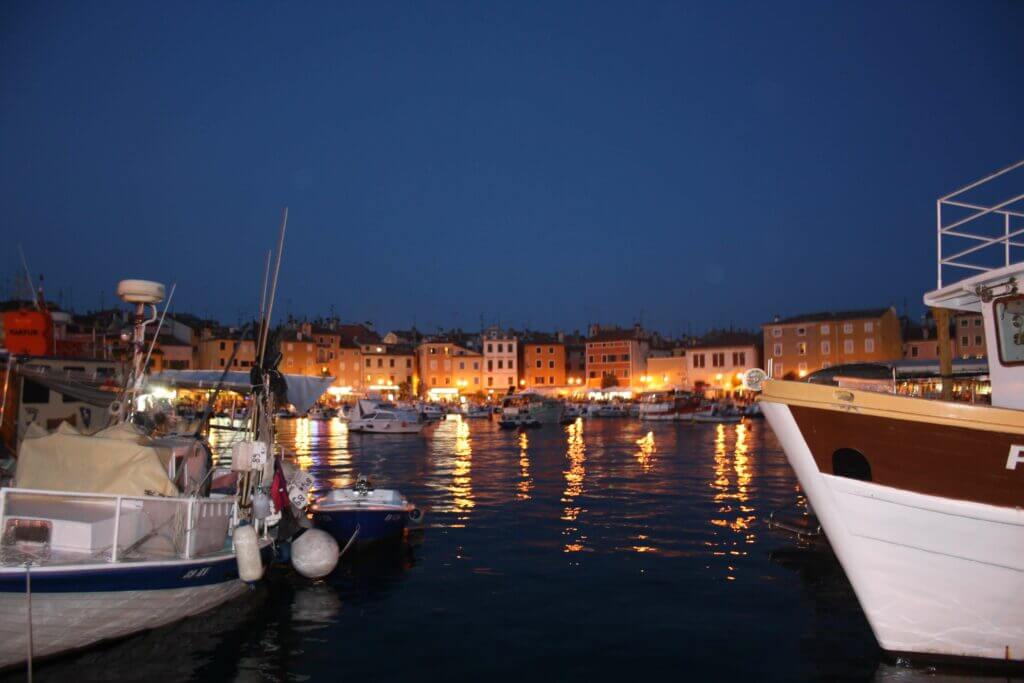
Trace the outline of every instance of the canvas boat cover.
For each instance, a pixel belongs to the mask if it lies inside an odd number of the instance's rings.
[[[154,385],[190,389],[215,389],[219,384],[225,390],[241,393],[251,393],[252,387],[249,372],[230,371],[226,373],[215,370],[167,370],[149,377],[150,386]],[[288,402],[293,405],[298,414],[303,414],[309,410],[323,394],[334,380],[334,377],[320,377],[288,374],[284,374]]]
[[[115,425],[90,436],[83,435],[64,422],[55,432],[33,438],[27,435],[20,447],[15,476],[15,487],[31,489],[136,496],[151,495],[176,496],[180,493],[169,478],[159,448],[135,426],[128,424]]]

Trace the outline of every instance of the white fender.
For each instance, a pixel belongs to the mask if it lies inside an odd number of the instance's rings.
[[[263,574],[263,570],[256,530],[252,525],[242,524],[235,528],[233,538],[237,564],[240,578],[247,583],[251,583],[260,579]]]

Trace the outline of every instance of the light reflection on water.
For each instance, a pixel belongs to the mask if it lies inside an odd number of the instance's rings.
[[[420,435],[349,434],[343,421],[279,420],[280,445],[314,473],[317,491],[350,484],[358,473],[368,474],[378,487],[398,488],[426,513],[427,528],[413,547],[350,557],[328,581],[312,583],[280,569],[260,591],[260,607],[226,621],[199,618],[147,638],[145,650],[126,640],[80,671],[81,659],[51,672],[88,679],[149,668],[154,640],[172,652],[184,629],[202,629],[203,640],[213,644],[192,657],[163,663],[177,672],[155,678],[176,680],[289,679],[334,680],[338,671],[386,680],[423,678],[428,662],[458,662],[458,678],[497,681],[531,675],[560,680],[614,680],[634,672],[637,661],[655,661],[703,680],[812,680],[827,665],[835,676],[874,671],[871,636],[840,573],[822,593],[822,576],[773,562],[769,556],[789,542],[763,529],[759,519],[794,500],[795,480],[765,423],[733,425],[655,424],[623,419],[590,420],[520,432],[500,430],[491,420],[445,420]],[[225,452],[237,433],[218,435],[218,452]],[[824,598],[827,618],[817,616],[815,605]]]

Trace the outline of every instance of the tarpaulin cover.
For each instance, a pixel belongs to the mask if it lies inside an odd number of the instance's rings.
[[[168,477],[158,451],[151,440],[131,425],[117,425],[90,436],[79,435],[72,429],[62,429],[49,435],[24,439],[19,453],[14,485],[21,488],[88,493],[96,493],[139,496],[149,493],[168,496],[178,496],[178,490]]]

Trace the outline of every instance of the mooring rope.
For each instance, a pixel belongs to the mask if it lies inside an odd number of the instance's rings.
[[[28,561],[25,565],[26,571],[26,593],[27,615],[27,679],[29,683],[32,683],[33,677],[33,636],[32,613],[31,590],[31,566],[32,562]]]

